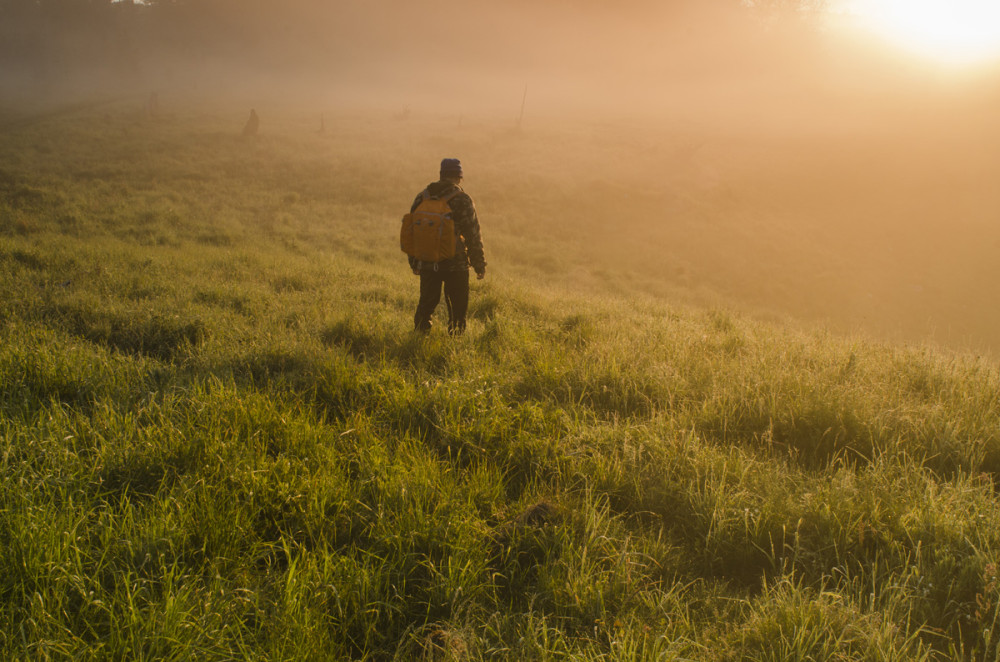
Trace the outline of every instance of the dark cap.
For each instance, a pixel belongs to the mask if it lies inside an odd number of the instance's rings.
[[[440,170],[440,176],[442,179],[447,178],[459,178],[464,177],[460,160],[455,158],[446,158],[441,161]]]

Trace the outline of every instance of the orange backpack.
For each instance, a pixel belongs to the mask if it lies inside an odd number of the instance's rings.
[[[455,189],[443,198],[434,198],[425,190],[421,193],[422,199],[414,211],[403,216],[400,240],[402,251],[421,261],[434,263],[454,257],[456,252],[457,236],[448,201],[460,192],[460,189]]]

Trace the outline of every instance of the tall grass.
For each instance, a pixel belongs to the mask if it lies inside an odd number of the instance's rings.
[[[468,334],[458,339],[409,332],[417,288],[392,241],[399,213],[423,182],[413,163],[428,144],[391,145],[377,136],[385,126],[343,122],[334,145],[286,131],[244,144],[214,119],[180,118],[150,126],[122,117],[84,117],[4,134],[0,245],[0,468],[0,656],[13,659],[800,660],[999,659],[997,579],[1000,374],[984,359],[758,321],[723,308],[688,308],[642,293],[615,294],[620,274],[591,292],[539,281],[530,262],[556,259],[558,239],[547,250],[487,224],[487,241],[498,247],[487,280],[474,286]],[[499,205],[503,193],[483,181],[483,197]]]

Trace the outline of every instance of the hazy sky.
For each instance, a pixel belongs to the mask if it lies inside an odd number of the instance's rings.
[[[997,59],[1000,55],[1000,4],[994,0],[844,0],[844,7],[857,16],[858,24],[917,57],[932,62],[941,62],[959,65],[974,65]]]

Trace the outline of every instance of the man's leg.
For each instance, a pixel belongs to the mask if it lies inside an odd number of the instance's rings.
[[[444,290],[449,309],[449,323],[448,330],[451,335],[461,335],[465,330],[469,299],[469,273],[466,269],[448,273],[444,280]]]
[[[442,273],[433,271],[422,271],[420,275],[420,296],[414,318],[414,327],[416,331],[429,332],[431,328],[431,319],[434,311],[440,300],[442,284]]]

